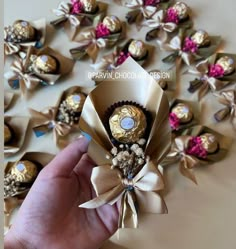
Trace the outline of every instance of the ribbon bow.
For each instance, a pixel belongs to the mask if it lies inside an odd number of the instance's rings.
[[[234,90],[226,90],[228,91],[223,91],[218,95],[215,96],[219,97],[219,102],[224,105],[227,106],[214,114],[215,118],[217,121],[221,121],[222,120],[228,116],[230,117],[230,120],[235,131],[236,129],[236,91]]]
[[[214,92],[220,90],[226,86],[228,83],[229,85],[229,81],[225,81],[217,79],[218,78],[211,77],[208,75],[209,65],[208,59],[207,59],[200,62],[195,66],[197,67],[193,67],[185,72],[185,74],[190,74],[198,76],[199,78],[194,81],[190,82],[190,86],[189,91],[190,91],[194,92],[199,86],[198,98],[200,99],[206,95],[209,90],[213,91]]]
[[[92,183],[97,195],[96,198],[80,205],[80,207],[90,209],[97,208],[105,204],[113,205],[118,200],[121,198],[121,208],[119,220],[119,228],[130,227],[138,227],[138,207],[142,212],[159,213],[166,213],[167,211],[165,204],[161,197],[156,191],[163,189],[164,185],[161,172],[156,168],[152,161],[148,161],[136,176],[132,179],[123,179],[119,171],[115,170],[112,170],[110,165],[105,165],[99,166],[93,169],[91,179]]]
[[[58,16],[62,17],[66,20],[70,20],[69,21],[73,26],[77,27],[79,26],[81,21],[80,19],[81,17],[71,14],[71,8],[70,4],[63,2],[61,2],[58,7],[59,8],[55,9],[52,10],[54,14],[56,14]]]

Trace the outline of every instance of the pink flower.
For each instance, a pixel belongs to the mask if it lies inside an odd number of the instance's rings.
[[[145,6],[155,6],[161,1],[159,0],[145,0],[143,1],[144,5]]]
[[[106,36],[110,34],[110,32],[108,28],[102,23],[101,23],[99,24],[98,24],[95,30],[96,34],[96,38],[98,38]]]
[[[184,45],[182,50],[185,52],[187,52],[196,53],[198,49],[197,44],[193,41],[192,41],[190,37],[186,37],[184,41]]]
[[[172,112],[169,114],[169,122],[172,130],[178,130],[180,123],[180,122],[176,114]]]
[[[202,142],[201,137],[192,137],[189,142],[188,147],[186,151],[187,154],[195,156],[201,158],[205,158],[207,157],[207,153],[206,149],[202,146]]]
[[[213,64],[215,65],[211,65],[209,66],[208,75],[211,77],[218,78],[223,76],[224,74],[224,70],[222,66],[218,64]]]
[[[169,8],[167,11],[166,16],[164,21],[165,23],[169,22],[177,24],[179,23],[179,18],[177,13],[173,8]]]
[[[121,52],[118,57],[116,64],[118,66],[124,63],[124,62],[130,55],[130,53],[127,53]]]
[[[78,14],[82,12],[83,10],[83,5],[80,1],[72,0],[72,4],[73,2],[71,13],[74,14]]]

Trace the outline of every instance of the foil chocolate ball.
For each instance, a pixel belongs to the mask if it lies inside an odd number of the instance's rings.
[[[209,133],[205,133],[200,136],[202,143],[203,148],[209,153],[215,153],[218,148],[218,143],[217,139],[213,134]]]
[[[227,75],[232,73],[235,69],[235,60],[234,62],[233,58],[226,56],[224,56],[222,57],[216,61],[216,64],[220,65],[224,70],[224,75]]]
[[[6,144],[11,140],[13,135],[11,131],[11,130],[8,125],[4,124],[4,144]]]
[[[185,19],[188,17],[189,13],[189,9],[187,5],[185,3],[181,2],[176,2],[172,7],[176,12],[178,16],[178,17],[180,20]]]
[[[137,59],[143,58],[146,54],[147,53],[147,49],[145,43],[144,43],[140,40],[134,40],[129,44],[128,48],[128,52],[132,55],[131,56]]]
[[[111,33],[115,33],[120,31],[121,29],[122,24],[118,17],[117,17],[113,15],[109,15],[111,16],[107,16],[104,18],[102,23],[108,28]]]
[[[58,65],[57,61],[54,57],[47,55],[40,55],[39,57],[38,55],[34,62],[34,70],[39,73],[52,74],[56,72],[58,67]]]
[[[116,108],[113,112],[109,119],[109,124],[111,133],[114,139],[122,143],[134,143],[144,136],[147,126],[146,116],[142,110],[142,109],[132,105],[124,105]]]
[[[16,162],[11,169],[10,174],[11,172],[11,174],[17,182],[24,183],[29,183],[33,181],[36,177],[38,174],[38,170],[36,164],[28,160],[21,160],[23,161]]]
[[[25,41],[30,41],[34,40],[34,39],[36,35],[36,31],[34,27],[28,22],[23,20],[18,20],[14,22],[13,26],[13,30],[16,37],[20,41],[27,42]]]
[[[70,95],[65,99],[66,107],[69,109],[75,112],[81,112],[85,101],[86,97],[83,93],[75,93]]]
[[[174,106],[171,110],[171,112],[175,114],[179,120],[181,124],[182,123],[187,123],[191,121],[193,117],[193,113],[191,109],[187,104],[183,103],[178,103],[178,104]]]
[[[96,11],[97,5],[97,4],[96,0],[80,0],[80,1],[83,5],[83,7],[84,11],[88,13],[92,13]]]
[[[198,30],[191,36],[191,40],[196,43],[198,47],[202,47],[207,46],[210,44],[210,38],[207,32],[203,30]]]

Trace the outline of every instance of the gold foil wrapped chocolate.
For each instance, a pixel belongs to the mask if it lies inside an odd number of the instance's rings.
[[[172,7],[177,13],[177,14],[179,18],[179,19],[183,20],[181,19],[186,19],[188,17],[189,13],[189,9],[188,7],[185,3],[181,2],[176,2]]]
[[[15,35],[18,36],[19,40],[24,41],[30,41],[34,39],[36,34],[35,28],[31,26],[29,22],[22,20],[18,20],[14,22],[13,27]]]
[[[145,44],[140,40],[134,40],[129,44],[128,48],[128,52],[132,55],[131,56],[137,59],[139,59],[145,56],[147,52],[147,49]]]
[[[28,183],[33,181],[36,177],[38,173],[37,165],[34,163],[28,160],[23,160],[14,164],[10,172],[13,177],[17,182],[24,183]]]
[[[51,74],[56,73],[56,72],[58,68],[58,63],[56,59],[54,57],[47,55],[44,54],[37,57],[34,62],[34,70],[39,73]]]
[[[93,13],[95,12],[97,8],[97,4],[96,0],[81,0],[79,1],[83,4],[83,8],[85,12],[89,13]]]
[[[227,75],[232,73],[235,69],[235,61],[233,60],[234,59],[228,56],[224,56],[222,57],[216,61],[216,64],[220,65],[224,70],[224,75]]]
[[[178,104],[174,106],[171,110],[172,113],[176,114],[177,118],[179,119],[180,123],[187,123],[191,121],[193,117],[193,113],[191,109],[188,104],[182,103],[178,103]]]
[[[210,40],[209,36],[207,32],[203,30],[198,30],[191,36],[191,40],[196,43],[198,47],[202,47],[207,46],[210,44]]]
[[[143,137],[146,130],[147,124],[146,117],[142,110],[139,108],[135,106],[131,105],[124,105],[116,108],[109,119],[109,124],[112,136],[118,141],[122,143],[134,143],[138,141],[139,139]]]
[[[205,133],[200,136],[202,143],[203,148],[209,153],[213,153],[217,151],[218,148],[218,144],[217,139],[214,134],[209,133]]]
[[[7,144],[12,138],[12,134],[11,130],[8,125],[4,124],[4,144]]]
[[[118,17],[117,17],[113,15],[109,15],[111,16],[107,16],[104,18],[102,23],[108,28],[111,33],[115,33],[120,31],[122,26],[122,24]]]
[[[68,108],[69,109],[75,112],[81,112],[85,101],[86,97],[83,93],[76,93],[69,95],[65,100],[65,102]]]

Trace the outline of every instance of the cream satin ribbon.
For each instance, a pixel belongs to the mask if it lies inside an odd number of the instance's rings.
[[[81,21],[79,17],[70,13],[71,8],[69,3],[61,2],[58,7],[59,8],[55,9],[52,10],[54,14],[58,15],[56,16],[65,17],[73,26],[78,27],[80,25],[80,21]]]
[[[89,65],[95,70],[98,71],[100,71],[113,70],[117,68],[117,66],[115,66],[117,58],[116,54],[114,53],[108,55],[103,57],[99,63]]]
[[[136,9],[140,9],[141,12],[145,18],[149,18],[153,16],[156,12],[158,8],[154,6],[146,6],[144,5],[144,1],[142,0],[133,0],[129,3],[125,2],[124,5],[129,8],[134,10]]]
[[[153,162],[148,161],[136,176],[131,180],[123,178],[118,170],[112,170],[110,165],[104,165],[93,168],[91,179],[92,183],[97,195],[96,198],[80,205],[79,207],[89,209],[98,208],[104,204],[108,204],[112,205],[121,199],[121,207],[119,223],[119,228],[130,227],[138,227],[138,211],[137,204],[138,204],[140,211],[155,213],[166,213],[166,208],[161,197],[157,192],[158,191],[164,188],[164,184],[161,173],[155,166]]]

